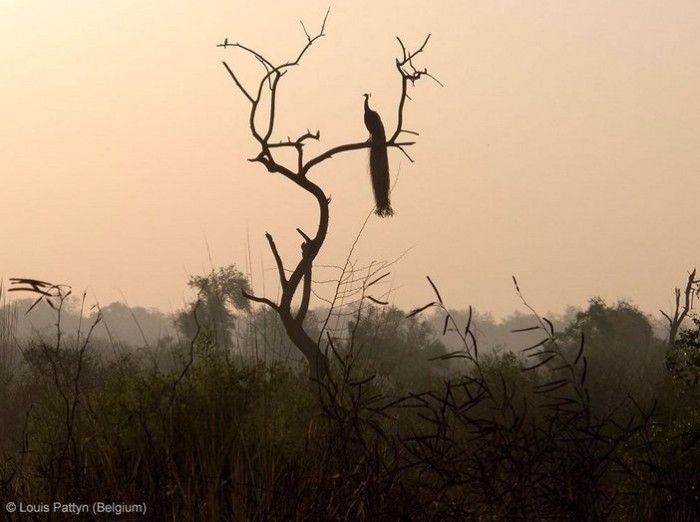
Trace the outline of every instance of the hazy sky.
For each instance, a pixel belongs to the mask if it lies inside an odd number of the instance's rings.
[[[530,303],[544,313],[584,305],[590,297],[629,298],[649,313],[671,305],[673,289],[700,260],[698,211],[700,180],[700,3],[696,0],[478,1],[408,2],[332,2],[325,35],[281,84],[277,140],[320,129],[322,141],[308,146],[309,155],[341,143],[366,140],[361,95],[368,90],[387,127],[393,127],[400,83],[394,67],[398,35],[412,48],[431,32],[430,44],[418,61],[444,84],[444,88],[427,79],[416,84],[406,109],[406,128],[420,132],[411,165],[398,151],[390,152],[392,174],[401,173],[392,196],[395,218],[371,218],[354,257],[358,263],[393,259],[412,248],[392,269],[392,302],[407,309],[433,299],[424,275],[431,274],[451,307],[472,306],[501,316],[521,308],[510,277],[516,275]],[[251,269],[256,293],[276,296],[275,273],[263,233],[272,232],[287,260],[298,256],[298,226],[311,231],[316,218],[315,202],[289,182],[246,160],[257,152],[248,128],[248,106],[220,63],[224,59],[251,81],[258,71],[240,53],[215,47],[225,38],[247,44],[277,62],[293,56],[306,41],[299,20],[311,31],[318,27],[330,2],[121,0],[115,1],[0,0],[0,178],[0,275],[31,277],[69,284],[104,304],[125,298],[130,305],[176,309],[192,296],[186,287],[187,275],[206,272],[212,263]],[[310,175],[332,196],[330,235],[320,262],[340,265],[373,203],[365,150],[340,155]]]

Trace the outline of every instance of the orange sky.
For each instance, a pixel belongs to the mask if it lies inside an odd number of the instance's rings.
[[[340,143],[365,140],[361,93],[372,92],[372,105],[392,128],[399,83],[393,64],[397,51],[396,34],[412,47],[432,32],[430,44],[420,60],[445,86],[422,80],[415,88],[406,110],[406,128],[420,132],[411,165],[398,151],[390,154],[393,175],[401,171],[392,199],[397,215],[389,220],[372,217],[354,258],[360,263],[394,259],[413,247],[392,270],[393,303],[408,309],[433,299],[424,275],[431,274],[451,307],[474,307],[501,316],[521,307],[510,278],[515,274],[530,302],[543,313],[581,305],[597,294],[610,301],[627,297],[648,312],[670,307],[674,290],[700,258],[697,225],[700,159],[700,3],[694,0],[482,1],[439,2],[332,2],[326,34],[281,85],[278,139],[320,129],[322,141],[309,146],[309,155]],[[292,56],[305,41],[299,19],[311,30],[318,27],[329,4],[316,1],[282,2],[92,1],[0,0],[0,44],[2,63],[0,136],[2,195],[0,206],[0,275],[30,277],[69,284],[104,304],[125,298],[129,304],[175,309],[192,296],[186,286],[188,275],[206,272],[211,264],[236,263],[245,270],[249,241],[254,287],[266,295],[276,296],[273,262],[263,237],[266,230],[275,236],[286,259],[298,255],[297,226],[312,228],[316,216],[313,201],[288,182],[245,160],[257,152],[247,127],[247,105],[219,62],[224,58],[251,80],[256,70],[232,50],[215,48],[225,37],[255,47],[275,62]],[[373,203],[365,150],[338,156],[310,176],[332,195],[330,236],[320,262],[340,265]]]

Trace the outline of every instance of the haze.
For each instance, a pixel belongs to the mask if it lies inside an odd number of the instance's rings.
[[[399,35],[411,48],[433,35],[419,62],[445,86],[424,79],[416,85],[406,110],[406,127],[421,134],[410,151],[414,163],[392,150],[394,218],[371,217],[353,257],[361,264],[405,256],[392,267],[390,301],[406,309],[433,300],[425,275],[433,277],[450,307],[472,306],[500,317],[522,307],[510,278],[515,274],[530,303],[543,313],[581,305],[595,295],[611,301],[627,297],[647,312],[671,308],[674,287],[682,285],[700,257],[697,212],[700,164],[700,3],[694,0],[646,1],[488,1],[458,2],[332,2],[325,35],[281,85],[278,139],[320,129],[322,141],[309,146],[310,153],[366,138],[362,115],[362,93],[371,92],[373,106],[392,127],[399,85],[394,67]],[[299,240],[295,227],[311,227],[317,218],[314,203],[291,184],[246,160],[257,153],[248,128],[248,106],[221,64],[222,59],[253,74],[257,69],[230,49],[216,48],[225,38],[247,44],[276,62],[292,57],[306,41],[299,20],[312,32],[319,28],[329,2],[165,2],[1,1],[0,25],[2,60],[0,138],[2,186],[0,272],[4,277],[31,277],[70,285],[102,303],[118,301],[170,311],[189,299],[188,277],[231,262],[251,274],[256,293],[275,297],[277,287],[264,232],[274,233],[284,257],[297,257]],[[330,234],[320,263],[341,265],[373,204],[365,150],[338,156],[312,175],[332,197]]]

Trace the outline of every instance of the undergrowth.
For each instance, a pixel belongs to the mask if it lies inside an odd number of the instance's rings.
[[[319,396],[311,392],[304,369],[283,362],[257,363],[203,336],[171,343],[160,356],[172,362],[162,366],[146,353],[135,351],[110,358],[102,357],[88,330],[71,337],[59,334],[53,343],[38,339],[14,348],[20,359],[4,363],[3,395],[0,488],[2,500],[25,504],[114,502],[147,505],[146,515],[123,514],[118,520],[477,520],[695,520],[699,518],[700,420],[696,389],[688,383],[665,380],[656,404],[637,403],[633,396],[619,397],[615,408],[596,408],[586,380],[598,358],[588,354],[584,335],[573,345],[535,312],[529,332],[539,332],[542,340],[520,353],[480,354],[472,323],[457,324],[433,285],[437,300],[408,314],[405,330],[394,314],[375,310],[350,325],[351,340],[328,334],[324,345],[333,369]],[[416,367],[400,369],[401,383],[388,359],[371,358],[370,339],[396,348],[403,342],[414,348],[396,357],[408,364],[423,357],[424,374],[415,378]],[[443,334],[458,335],[463,349],[449,353],[437,346],[438,338],[422,329],[419,316],[430,308],[444,314]],[[55,288],[52,297],[58,315],[65,290]],[[59,513],[47,513],[40,520],[76,519]],[[27,520],[26,515],[4,513],[11,520]],[[371,327],[386,324],[382,338]]]

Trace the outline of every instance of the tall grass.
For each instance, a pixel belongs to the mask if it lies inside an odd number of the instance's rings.
[[[4,290],[4,282],[0,280],[0,390],[5,391],[12,377],[14,367],[16,360],[16,335],[18,316],[17,308],[14,303],[10,301],[7,294]]]
[[[540,316],[529,330],[543,333],[543,342],[521,355],[480,355],[470,319],[461,325],[448,313],[436,288],[436,300],[431,306],[445,312],[444,331],[454,330],[462,340],[463,350],[436,357],[453,362],[454,373],[397,385],[381,366],[366,363],[372,350],[387,350],[397,331],[388,323],[382,330],[392,334],[379,338],[359,317],[347,328],[347,337],[326,335],[332,375],[320,397],[310,392],[304,370],[279,361],[246,358],[202,335],[161,346],[162,355],[173,363],[163,366],[145,352],[122,353],[119,357],[101,358],[89,335],[64,336],[60,343],[26,342],[9,388],[16,400],[13,413],[3,409],[2,424],[11,436],[3,447],[0,489],[3,499],[33,504],[52,501],[146,503],[148,515],[124,520],[627,520],[656,520],[663,513],[670,520],[695,520],[700,510],[690,480],[697,469],[691,435],[697,432],[697,407],[686,423],[665,427],[644,410],[623,420],[598,415],[587,390],[585,342],[574,355],[558,348],[556,331]],[[264,347],[283,354],[278,331],[269,324],[252,324],[238,330],[237,344],[260,356]],[[364,308],[363,317],[372,321],[395,319],[395,313],[376,313]],[[674,478],[689,486],[674,489]],[[435,351],[425,351],[425,358],[436,358]]]

